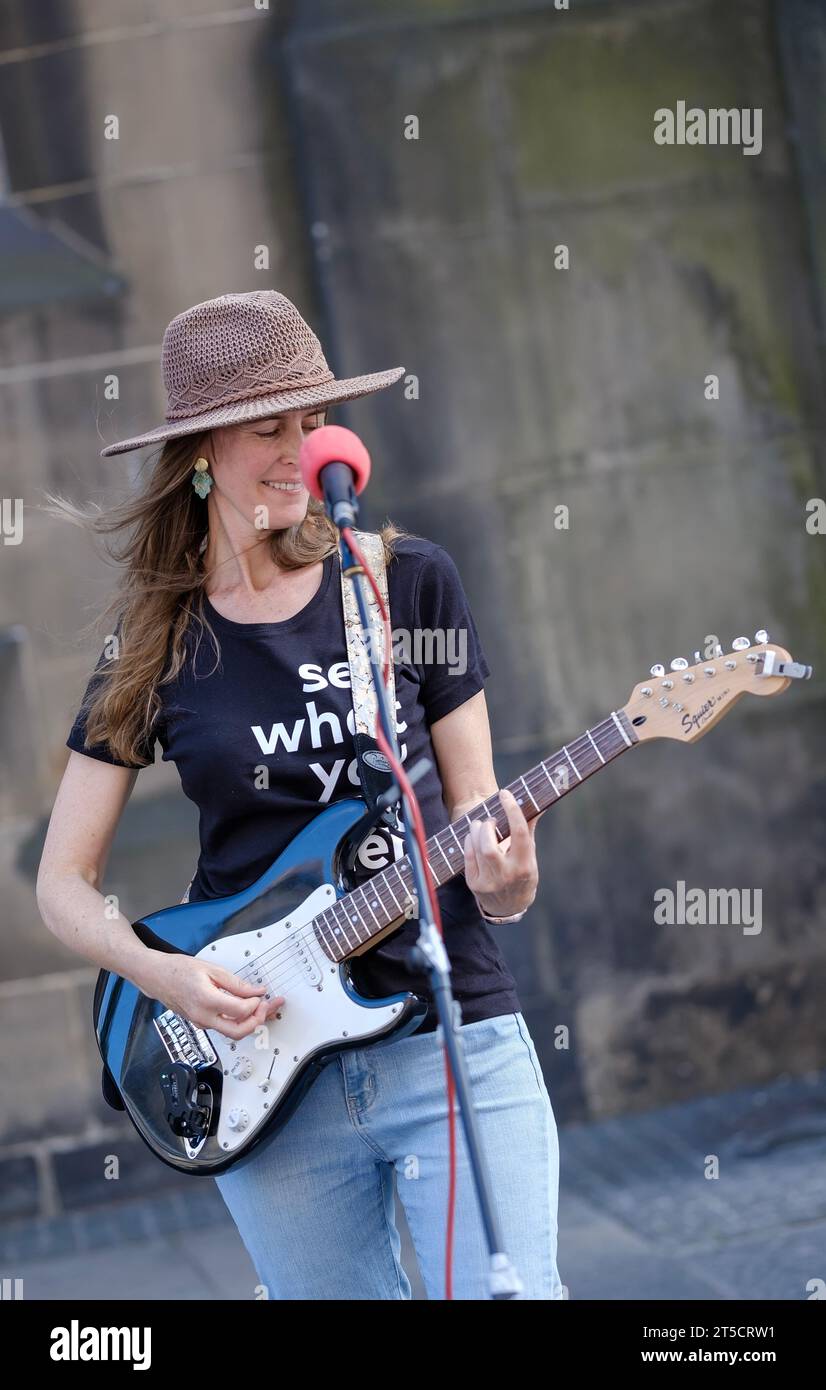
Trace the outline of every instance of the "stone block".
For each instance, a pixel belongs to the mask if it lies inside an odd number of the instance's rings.
[[[36,1217],[40,1210],[40,1197],[38,1171],[34,1157],[28,1154],[16,1154],[0,1157],[0,1221],[30,1219]]]
[[[66,1211],[101,1206],[145,1196],[161,1197],[176,1190],[183,1190],[197,1180],[177,1173],[159,1160],[129,1125],[123,1133],[93,1144],[86,1144],[55,1154],[53,1159],[54,1171],[62,1209]]]

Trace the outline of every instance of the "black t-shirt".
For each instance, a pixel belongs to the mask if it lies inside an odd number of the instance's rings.
[[[362,796],[354,755],[352,695],[341,596],[340,557],[337,551],[326,558],[319,590],[300,612],[283,622],[239,623],[225,618],[205,599],[204,610],[221,646],[219,664],[211,637],[193,620],[185,636],[187,657],[176,680],[158,687],[162,707],[144,751],[152,760],[156,737],[164,760],[176,763],[185,795],[199,808],[200,855],[189,895],[190,902],[236,894],[254,883],[299,832],[332,801]],[[403,764],[409,769],[424,755],[433,766],[415,785],[428,838],[450,823],[428,728],[477,693],[490,673],[456,566],[443,547],[419,537],[398,539],[388,573],[391,629],[414,633],[437,629],[455,633],[437,662],[438,648],[412,643],[395,664],[397,738]],[[438,889],[446,946],[452,966],[452,987],[465,1023],[520,1010],[515,983],[491,930],[483,920],[462,873]],[[407,969],[406,954],[419,933],[416,919],[349,964],[355,985],[363,994],[375,998],[409,989],[429,1001],[421,1032],[438,1023],[426,974]],[[363,882],[405,854],[402,838],[384,829],[374,829],[361,843],[355,881]],[[84,748],[84,720],[79,712],[67,741],[68,748],[122,766],[104,743]]]

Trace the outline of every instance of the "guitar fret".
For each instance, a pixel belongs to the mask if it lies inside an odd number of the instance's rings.
[[[448,828],[452,834],[461,853],[463,853],[462,845],[454,828],[452,823]],[[463,817],[463,819],[467,819],[467,817]]]
[[[519,779],[527,792],[537,811],[540,811],[541,809],[532,794],[524,776]]]
[[[364,898],[366,904],[378,927],[381,928],[382,924],[380,923],[378,918],[373,910],[373,908],[367,897],[367,889],[370,885],[369,884],[361,886],[358,890]]]
[[[452,871],[452,867],[448,858],[440,842],[440,835],[434,836],[434,842],[443,858],[448,869]]]
[[[385,873],[384,877],[389,891],[396,907],[399,911],[399,912],[403,914],[403,909],[397,899],[387,874]]]
[[[316,923],[322,936],[322,948],[327,947],[335,954],[337,947],[335,940],[327,925],[323,919],[329,909],[328,908],[314,919],[314,926]]]
[[[341,944],[336,935],[337,928],[335,926],[331,927],[324,920],[331,911],[328,907],[319,916],[317,920],[322,923],[325,932],[329,934],[329,944],[334,959],[339,958],[341,953]]]
[[[581,782],[582,778],[573,760],[568,751],[566,746],[563,745],[562,751],[563,751],[575,773]]]
[[[412,867],[406,858],[396,868],[404,890],[406,900],[418,906],[418,895],[415,890],[415,885],[412,881],[408,882],[406,875],[409,870],[411,881],[412,879]]]
[[[586,730],[586,733],[599,758],[601,763],[604,765],[605,761],[591,734],[590,730]]]
[[[346,899],[339,904],[346,917],[352,907],[353,911],[353,915],[349,917],[348,924],[345,929],[347,931],[353,931],[356,936],[357,944],[362,944],[363,939],[369,939],[371,933],[371,929],[364,921],[355,903],[348,903]],[[362,938],[361,933],[362,929],[367,934],[366,938]]]
[[[395,863],[391,867],[394,869],[401,884],[404,901],[407,903],[411,898],[415,900],[415,893],[412,894],[402,872],[399,864]]]
[[[631,741],[628,736],[621,723],[616,712],[612,712],[611,717],[626,743],[628,747],[632,746]]]
[[[330,913],[335,924],[334,929],[334,934],[336,941],[339,946],[343,935],[344,944],[348,950],[352,944],[349,938],[351,933],[356,937],[356,944],[360,944],[361,940],[357,928],[354,929],[347,921],[340,921],[335,909],[331,908],[326,910]],[[343,917],[346,919],[346,909]]]
[[[451,876],[455,873],[454,864],[454,860],[449,857],[454,854],[454,847],[449,845],[446,852],[444,848],[440,849],[450,869]],[[452,825],[447,828],[456,840],[461,853],[461,846],[455,834],[452,830]]]
[[[559,798],[561,794],[560,793],[550,774],[547,770],[546,764],[543,760],[539,766],[541,767],[544,774],[555,794]]]

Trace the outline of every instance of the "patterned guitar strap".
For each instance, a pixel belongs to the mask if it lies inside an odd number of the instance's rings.
[[[380,750],[375,735],[378,717],[378,704],[373,682],[368,648],[362,638],[358,603],[353,583],[342,570],[341,578],[343,611],[347,645],[355,725],[354,740],[357,768],[364,799],[372,810],[379,795],[389,788],[393,780],[392,772],[385,756]],[[389,595],[384,544],[379,533],[355,531],[355,537],[374,576],[389,614]],[[376,653],[379,666],[383,663],[385,652],[385,636],[378,603],[371,587],[364,585],[368,611],[377,641]],[[391,658],[388,684],[389,707],[395,726],[395,679],[394,664]],[[398,831],[397,808],[387,808],[378,823]]]

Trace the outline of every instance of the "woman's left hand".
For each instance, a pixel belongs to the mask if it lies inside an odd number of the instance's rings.
[[[510,833],[502,842],[498,841],[492,818],[481,821],[472,821],[470,831],[464,840],[465,876],[468,886],[477,898],[484,913],[494,916],[511,916],[526,910],[534,901],[538,886],[538,869],[535,846],[535,831],[539,816],[527,821],[513,794],[503,787],[498,793],[500,802],[507,815]]]

